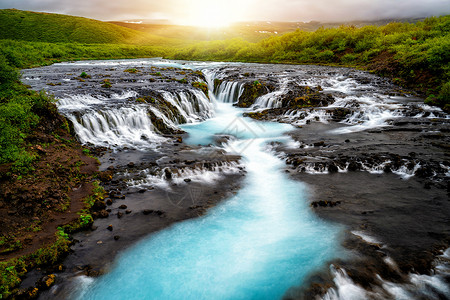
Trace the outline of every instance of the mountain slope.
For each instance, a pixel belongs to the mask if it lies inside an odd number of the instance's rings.
[[[77,17],[65,15],[23,11],[12,9],[0,10],[0,39],[8,39],[38,42],[67,43],[77,43],[94,44],[98,43],[123,44],[132,44],[149,45],[160,44],[164,45],[177,43],[177,41],[138,31],[109,23],[81,17]]]

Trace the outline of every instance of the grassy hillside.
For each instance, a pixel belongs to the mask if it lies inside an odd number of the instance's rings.
[[[166,38],[142,32],[105,22],[79,17],[64,15],[33,12],[10,9],[0,10],[0,39],[9,39],[38,42],[63,43],[82,43],[87,44],[98,43],[155,45],[157,44],[162,45],[175,44],[179,42]]]
[[[131,22],[109,22],[114,24],[139,31],[169,38],[196,41],[203,41],[224,40],[238,38],[251,42],[257,42],[270,37],[281,35],[299,30],[310,32],[314,31],[320,28],[336,28],[342,25],[342,23],[324,23],[315,21],[307,22],[264,22],[260,21],[242,22],[238,22],[234,23],[229,26],[221,28],[206,28],[168,24],[150,24],[148,20],[141,23]],[[377,21],[354,21],[346,23],[344,25],[360,27],[371,25],[376,26],[383,26],[396,20],[379,20]],[[424,19],[403,19],[398,22],[404,22],[415,23]]]

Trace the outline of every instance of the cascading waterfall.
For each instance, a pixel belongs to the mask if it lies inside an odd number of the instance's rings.
[[[434,118],[448,120],[450,116],[438,108],[425,105],[422,100],[399,92],[381,80],[368,75],[360,76],[356,71],[308,66],[293,66],[197,62],[174,62],[146,59],[121,61],[95,61],[57,64],[57,74],[45,75],[49,68],[25,70],[25,82],[37,90],[47,89],[57,97],[59,110],[70,119],[81,142],[118,150],[117,157],[138,153],[125,148],[137,149],[146,160],[161,155],[168,160],[162,164],[142,170],[134,168],[121,174],[122,183],[135,190],[152,189],[164,193],[193,186],[218,185],[231,173],[234,178],[244,174],[241,190],[199,218],[176,224],[144,239],[120,255],[107,274],[97,278],[79,277],[64,287],[55,285],[50,293],[65,288],[73,292],[72,298],[80,299],[280,299],[292,287],[301,286],[309,275],[340,256],[339,238],[342,229],[318,219],[309,209],[305,185],[291,180],[283,171],[292,153],[287,150],[294,147],[307,160],[295,160],[300,164],[290,171],[321,175],[330,172],[329,163],[335,163],[334,172],[353,174],[351,163],[357,163],[361,170],[374,174],[391,172],[405,179],[422,174],[430,167],[427,159],[413,158],[413,151],[400,161],[396,155],[372,156],[365,159],[364,154],[338,161],[327,153],[336,151],[332,143],[347,137],[335,136],[389,125],[402,126],[411,131],[424,129],[418,136],[436,139],[445,135],[446,129],[436,129],[440,124]],[[381,299],[442,298],[448,294],[449,253],[447,249],[431,276],[410,274],[406,283],[391,282],[375,275],[375,284],[365,291],[349,271],[339,264],[329,266],[335,285],[329,288],[322,299]],[[284,96],[291,97],[297,85],[315,87],[323,92],[332,94],[335,102],[325,107],[296,107],[268,112],[267,118],[292,124],[256,121],[242,117],[243,110],[232,106],[242,94],[245,86],[255,80],[277,87],[275,91],[258,98],[253,106],[244,112],[280,107]],[[241,161],[222,164],[201,162],[199,166],[174,162],[170,149],[185,149],[185,144],[165,145],[169,140],[158,133],[176,131],[180,128],[188,132],[189,138],[182,137],[185,143],[195,145],[195,156],[212,155],[223,152],[241,154]],[[443,160],[439,168],[433,167],[427,178],[439,185],[450,175],[450,166]],[[205,80],[209,86],[209,95],[180,81],[189,69],[195,81]],[[121,72],[130,66],[142,69],[164,67],[163,76],[142,72],[133,75]],[[332,120],[331,125],[312,124],[296,131],[297,143],[283,134],[294,126],[317,122],[327,123]],[[381,244],[382,237],[374,239],[366,231],[351,231],[365,242]],[[93,78],[82,83],[66,76],[87,71]],[[111,89],[100,88],[97,79],[109,75],[114,85]],[[360,133],[349,139],[351,143],[364,145],[366,133]],[[332,142],[316,146],[314,140],[317,135],[325,141],[329,136]],[[389,255],[382,260],[394,270],[398,267]],[[86,94],[66,95],[80,90]],[[128,90],[118,92],[125,83]],[[166,170],[171,172],[171,180],[167,179]],[[377,130],[377,135],[382,136],[385,130]],[[382,244],[381,251],[390,246]],[[204,79],[197,71],[202,70]],[[430,192],[436,191],[433,184]]]
[[[155,129],[148,116],[146,108],[138,106],[132,107],[125,107],[100,111],[87,111],[81,117],[77,118],[73,115],[69,116],[79,139],[83,143],[91,143],[98,146],[117,146],[121,147],[128,146],[143,147],[151,145],[155,146],[166,140],[166,139],[155,133]]]
[[[279,82],[280,86],[281,87],[277,90],[262,96],[258,97],[255,101],[254,105],[252,107],[256,109],[278,108],[282,107],[282,102],[280,101],[280,97],[287,92],[288,82],[289,84],[290,80],[288,77],[282,77]]]
[[[215,98],[216,96],[217,101],[225,103],[236,103],[243,92],[243,88],[244,86],[243,84],[238,82],[226,81],[227,82],[222,82],[217,89],[215,93]]]
[[[280,299],[290,287],[300,285],[309,274],[337,255],[339,247],[337,238],[340,228],[331,225],[315,217],[307,206],[305,186],[292,180],[282,171],[284,162],[268,151],[266,146],[270,141],[293,142],[282,134],[292,128],[289,124],[258,122],[242,117],[242,110],[231,106],[231,101],[217,102],[215,116],[203,122],[183,125],[182,129],[190,134],[187,143],[209,145],[217,134],[235,136],[223,149],[228,152],[241,154],[247,171],[243,187],[236,195],[211,210],[205,216],[177,224],[145,239],[121,255],[109,273],[92,280],[82,276],[79,290],[74,295],[75,299],[268,299]]]
[[[214,106],[204,93],[198,90],[190,90],[178,92],[161,92],[161,97],[175,107],[175,111],[161,111],[158,107],[151,104],[134,104],[126,100],[136,97],[137,93],[133,91],[127,91],[121,94],[113,94],[109,97],[89,95],[68,95],[58,101],[58,107],[73,123],[77,136],[82,143],[89,143],[99,146],[117,147],[154,148],[167,140],[159,135],[148,114],[150,111],[158,119],[170,128],[175,129],[183,121],[190,123],[212,117],[214,113]],[[182,116],[184,120],[179,119],[175,115]],[[117,103],[121,104],[121,108],[116,108]],[[112,101],[116,106],[111,108]]]
[[[163,98],[174,106],[175,106],[179,113],[186,119],[187,123],[191,123],[197,121],[204,120],[213,116],[214,112],[213,104],[211,102],[206,96],[205,94],[200,91],[196,90],[191,90],[187,92],[181,92],[175,93],[162,91],[161,94]]]

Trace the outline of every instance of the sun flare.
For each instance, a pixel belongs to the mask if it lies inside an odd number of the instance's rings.
[[[209,28],[216,28],[225,27],[229,26],[232,22],[236,21],[235,17],[236,15],[233,11],[233,6],[231,2],[218,1],[196,0],[198,1],[193,1],[191,6],[183,23],[186,25]]]

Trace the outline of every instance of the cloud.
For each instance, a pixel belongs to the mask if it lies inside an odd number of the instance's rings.
[[[174,0],[79,0],[1,0],[0,8],[14,8],[26,10],[60,13],[86,17],[103,20],[119,20],[137,18],[167,18],[176,23],[181,23],[189,18],[188,14],[205,5],[212,6],[216,5],[221,6],[226,5],[230,20],[260,20],[283,21],[308,21],[312,20],[327,21],[372,20],[391,18],[418,17],[437,15],[450,14],[450,6],[447,0],[362,0],[253,0],[228,1],[220,0],[194,0],[188,1]]]

